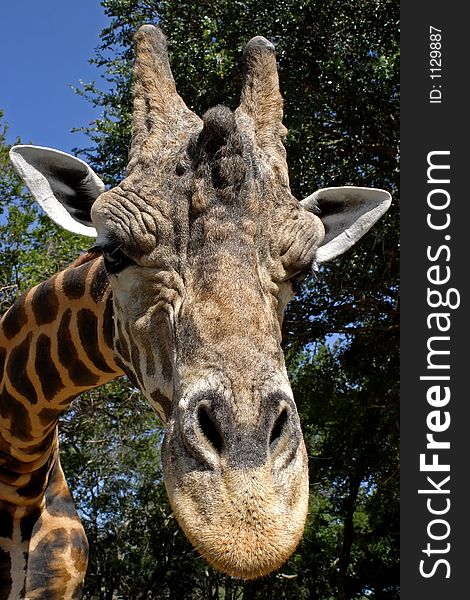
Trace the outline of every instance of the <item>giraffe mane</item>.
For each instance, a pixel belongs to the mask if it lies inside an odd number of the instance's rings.
[[[81,255],[74,261],[69,265],[72,268],[78,267],[82,265],[92,261],[100,257],[101,253],[94,251],[88,251]]]

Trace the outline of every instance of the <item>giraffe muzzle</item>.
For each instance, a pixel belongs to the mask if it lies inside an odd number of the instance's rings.
[[[302,438],[300,422],[294,402],[282,392],[273,393],[262,399],[258,407],[253,409],[253,413],[259,412],[256,419],[239,419],[232,403],[227,402],[223,395],[213,390],[198,393],[189,400],[178,416],[182,444],[193,459],[198,462],[200,467],[211,469],[252,469],[275,463],[276,468],[283,468],[293,460]]]
[[[203,391],[194,395],[175,410],[169,425],[162,453],[165,483],[172,508],[180,525],[196,549],[216,568],[232,576],[250,579],[268,574],[283,564],[293,553],[303,533],[308,504],[308,478],[307,455],[294,402],[282,392],[269,393],[253,408],[250,421],[237,421],[236,403],[229,403],[220,391]]]

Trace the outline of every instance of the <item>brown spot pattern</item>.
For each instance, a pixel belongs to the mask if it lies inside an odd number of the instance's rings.
[[[103,328],[104,340],[106,344],[109,348],[113,348],[114,325],[113,310],[113,305],[112,296],[110,295],[106,302],[106,307],[103,316]]]
[[[27,322],[27,317],[24,305],[24,295],[17,300],[4,316],[2,321],[2,325],[5,336],[10,340],[18,334]]]
[[[38,326],[45,324],[52,323],[57,317],[59,306],[59,300],[57,296],[55,286],[56,282],[56,278],[52,278],[47,281],[39,285],[34,292],[31,302],[31,304],[36,322]]]
[[[61,380],[59,372],[52,358],[51,351],[51,341],[49,337],[42,333],[37,339],[36,346],[35,369],[40,378],[42,390],[45,397],[50,402],[64,386]]]
[[[4,348],[0,348],[0,378],[2,377],[4,369],[6,357],[6,349]]]
[[[98,268],[94,271],[90,287],[90,294],[95,303],[97,303],[101,301],[109,285],[109,282],[107,274],[103,264],[101,263]]]
[[[27,409],[5,389],[1,392],[0,415],[4,418],[10,419],[10,432],[12,436],[20,440],[27,441],[31,439],[31,421]]]
[[[65,273],[62,282],[63,291],[66,297],[72,300],[82,298],[85,292],[85,279],[84,274],[86,275],[90,268],[92,263],[88,263],[81,268],[70,268]]]
[[[98,329],[99,325],[98,320],[94,313],[88,309],[80,309],[77,314],[77,322],[80,340],[82,348],[86,353],[91,362],[103,373],[111,373],[114,371],[108,365],[99,348],[98,337]]]
[[[171,405],[171,401],[159,391],[155,390],[151,395],[153,401],[161,407],[163,412],[167,418],[169,417]]]
[[[6,371],[10,381],[14,388],[32,404],[36,404],[38,400],[37,393],[31,381],[27,372],[27,367],[33,333],[31,331],[23,341],[12,350],[7,361]]]
[[[61,364],[67,369],[69,376],[75,385],[84,387],[97,385],[99,377],[90,371],[79,358],[71,333],[70,328],[72,312],[69,308],[64,313],[62,317],[57,336],[58,340],[58,353]]]

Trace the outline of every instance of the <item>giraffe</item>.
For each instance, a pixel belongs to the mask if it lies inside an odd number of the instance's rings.
[[[64,228],[96,238],[92,249],[68,268],[22,295],[2,318],[0,332],[0,598],[80,598],[87,560],[87,541],[65,481],[58,454],[57,421],[76,395],[125,374],[137,385],[167,426],[162,451],[164,480],[172,509],[185,534],[202,556],[222,572],[247,580],[271,573],[289,558],[302,536],[308,505],[308,471],[306,450],[281,348],[281,326],[285,307],[293,295],[293,285],[316,266],[344,253],[387,211],[392,198],[383,190],[356,187],[326,188],[299,202],[291,194],[283,139],[286,134],[273,44],[259,35],[248,42],[243,55],[243,80],[240,104],[235,111],[221,105],[210,109],[200,118],[189,109],[177,93],[162,32],[152,25],[143,25],[135,35],[136,53],[131,147],[125,179],[109,191],[86,163],[62,152],[35,146],[15,146],[10,159],[43,209]]]

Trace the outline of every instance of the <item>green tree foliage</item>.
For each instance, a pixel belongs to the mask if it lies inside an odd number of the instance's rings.
[[[199,115],[218,102],[237,107],[241,80],[240,59],[244,45],[253,35],[264,35],[276,43],[281,86],[285,102],[285,123],[289,130],[287,146],[292,192],[301,199],[320,187],[351,184],[386,188],[395,200],[387,216],[348,254],[321,269],[301,285],[297,297],[289,306],[284,325],[285,352],[310,456],[311,506],[305,535],[294,557],[276,574],[248,585],[216,573],[192,550],[171,514],[162,482],[159,452],[162,428],[138,393],[120,381],[80,397],[63,420],[61,432],[62,461],[90,540],[91,553],[85,598],[264,599],[398,599],[398,92],[398,3],[391,0],[288,0],[210,1],[102,0],[110,24],[102,33],[94,58],[105,79],[104,90],[87,84],[79,92],[102,111],[102,117],[87,131],[91,144],[82,154],[110,186],[124,175],[129,143],[131,106],[132,36],[140,23],[159,23],[167,35],[172,68],[180,94]],[[56,230],[33,208],[7,164],[4,139],[0,137],[1,197],[9,193],[16,202],[1,201],[2,301],[73,259],[86,241]],[[55,265],[43,252],[52,246]]]

